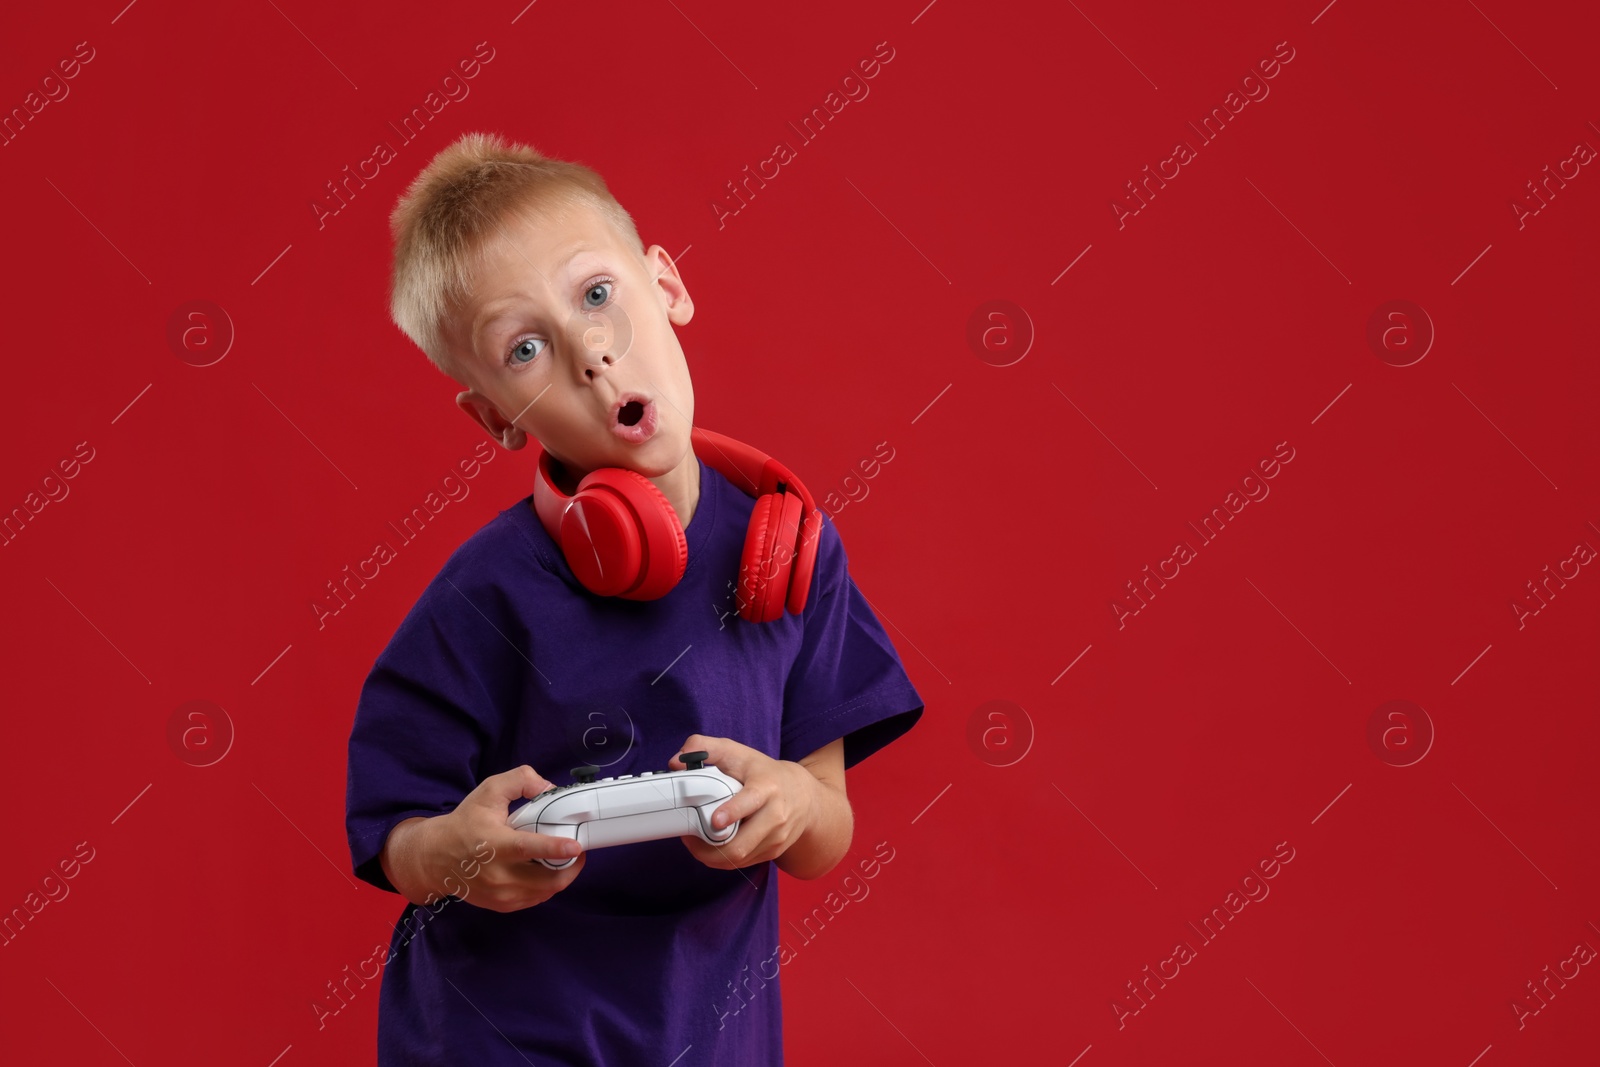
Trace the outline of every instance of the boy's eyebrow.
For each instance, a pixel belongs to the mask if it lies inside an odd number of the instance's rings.
[[[484,308],[481,314],[491,316],[483,320],[474,332],[476,337],[482,341],[492,341],[496,339],[502,323],[514,317],[512,309],[518,302],[531,301],[531,297],[525,293],[515,293],[503,300]],[[582,254],[588,252],[597,252],[601,250],[582,243],[556,264],[555,271],[558,274]]]

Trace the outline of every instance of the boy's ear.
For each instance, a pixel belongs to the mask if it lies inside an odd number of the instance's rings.
[[[646,269],[663,293],[669,321],[678,326],[686,325],[692,318],[694,307],[692,300],[674,262],[662,246],[652,244],[645,254]]]
[[[495,405],[472,389],[467,389],[457,395],[456,402],[466,415],[509,451],[524,448],[528,440],[526,432],[506,420]]]

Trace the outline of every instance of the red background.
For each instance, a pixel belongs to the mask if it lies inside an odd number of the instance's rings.
[[[1592,326],[1600,179],[1586,166],[1520,227],[1511,202],[1582,142],[1600,147],[1593,17],[1575,4],[1088,4],[637,4],[134,4],[109,3],[8,11],[0,38],[0,107],[12,109],[86,39],[95,57],[0,153],[10,314],[0,507],[10,513],[83,441],[95,456],[0,552],[7,634],[3,911],[10,913],[84,840],[95,856],[0,952],[5,1046],[18,1063],[371,1063],[377,984],[318,1029],[311,1002],[388,935],[402,902],[352,879],[343,829],[346,744],[360,682],[404,613],[456,544],[530,489],[530,452],[503,453],[322,630],[309,605],[485,438],[453,408],[454,389],[387,320],[388,211],[407,181],[460,132],[486,129],[598,168],[652,242],[678,257],[699,314],[682,332],[702,423],[785,459],[818,492],[868,491],[836,513],[853,568],[929,706],[920,726],[850,775],[858,828],[849,860],[814,883],[784,879],[784,918],[807,914],[881,841],[895,857],[782,971],[790,1063],[1554,1064],[1595,1062],[1600,979],[1587,965],[1519,1028],[1512,1001],[1583,942],[1600,949],[1594,769],[1600,579],[1586,566],[1520,627],[1512,601],[1583,542],[1599,547]],[[484,40],[496,58],[321,229],[310,204]],[[1368,320],[1391,299],[1425,308],[1437,336],[1421,361],[1398,367],[1367,343]],[[224,359],[197,368],[166,340],[179,306],[203,298],[222,307],[236,335]],[[168,721],[191,699],[219,704],[235,735],[219,763],[192,767],[168,739]],[[1189,530],[1283,441],[1295,455],[1211,545]],[[1283,841],[1295,855],[1211,945],[1189,930]],[[1206,146],[1189,130],[1282,42],[1295,58]],[[811,144],[790,129],[882,42],[894,56]],[[1120,229],[1110,203],[1182,138],[1199,154]],[[1111,604],[1182,539],[1199,554],[1120,627]],[[797,156],[721,227],[711,204],[782,139]],[[1121,1026],[1113,1001],[1182,939],[1199,954]],[[1391,699],[1419,705],[1436,735],[1421,761],[1394,766],[1423,736],[1420,714],[1374,748],[1367,723]],[[1021,307],[987,350],[968,345],[968,323],[992,299]],[[866,481],[857,466],[886,440],[896,455]]]

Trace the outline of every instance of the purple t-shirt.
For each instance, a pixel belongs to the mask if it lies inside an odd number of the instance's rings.
[[[596,597],[580,585],[525,497],[484,525],[454,552],[401,623],[364,682],[350,738],[346,828],[356,875],[393,892],[377,858],[390,830],[405,818],[449,813],[482,779],[526,763],[555,784],[570,784],[573,766],[596,764],[602,777],[663,770],[693,733],[731,738],[776,758],[796,761],[843,736],[848,768],[911,729],[924,708],[890,640],[847,572],[847,557],[836,527],[824,516],[810,597],[802,615],[753,624],[738,618],[733,585],[754,500],[700,460],[701,497],[687,529],[687,570],[672,592],[653,602]],[[581,1065],[655,1063],[691,1067],[782,1063],[782,1023],[778,968],[778,871],[774,861],[730,871],[706,867],[674,838],[592,850],[576,880],[543,904],[504,914],[449,895],[431,905],[406,904],[393,933],[378,1000],[380,1065]]]

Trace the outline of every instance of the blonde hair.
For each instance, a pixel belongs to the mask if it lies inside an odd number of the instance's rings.
[[[443,321],[465,299],[489,238],[511,217],[537,218],[542,211],[558,215],[566,206],[589,205],[599,212],[643,261],[645,251],[631,216],[611,194],[602,176],[584,164],[547,157],[528,144],[507,143],[493,133],[466,133],[436,155],[399,198],[389,218],[394,247],[389,297],[391,318],[441,372],[457,380],[443,335]]]

